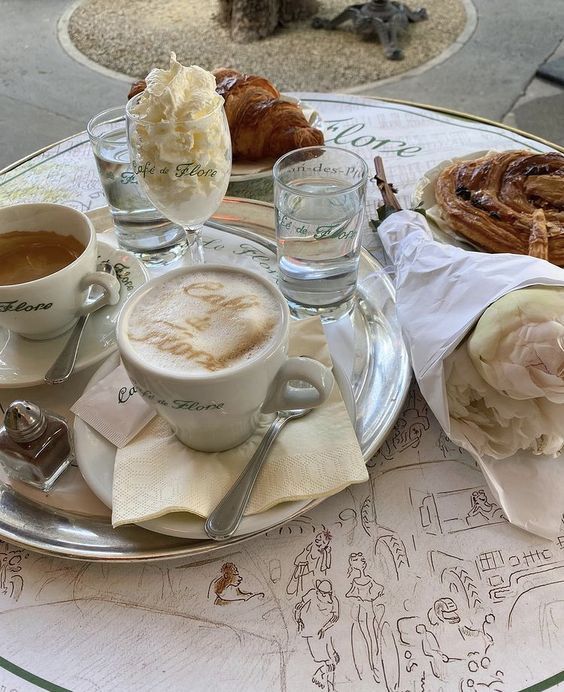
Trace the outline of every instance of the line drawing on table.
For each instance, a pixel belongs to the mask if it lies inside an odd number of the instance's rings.
[[[349,507],[340,511],[338,515],[338,520],[332,525],[340,529],[345,529],[342,533],[346,534],[346,541],[348,545],[352,544],[354,539],[355,531],[358,524],[358,512],[353,508]]]
[[[383,675],[383,679],[387,692],[396,692],[399,690],[400,678],[400,660],[398,647],[394,633],[388,621],[383,621],[379,628],[380,655]]]
[[[242,610],[233,605],[223,611],[224,615],[214,616],[222,611],[210,600],[209,607],[201,596],[205,594],[210,572],[209,565],[215,561],[217,572],[222,562],[218,559],[201,561],[200,565],[205,568],[198,577],[185,573],[190,566],[184,565],[167,569],[152,565],[137,566],[133,568],[112,566],[100,563],[83,563],[77,571],[77,563],[42,557],[35,561],[44,567],[35,571],[39,576],[48,573],[47,579],[41,578],[36,580],[34,585],[40,594],[46,580],[58,586],[45,595],[50,601],[36,606],[66,604],[81,612],[80,621],[87,624],[89,618],[95,618],[99,603],[127,609],[123,612],[148,612],[163,616],[178,617],[194,623],[194,627],[212,629],[221,627],[230,633],[224,637],[235,637],[241,646],[248,636],[255,637],[275,648],[276,660],[280,662],[268,668],[276,674],[276,689],[286,690],[286,670],[289,647],[288,642],[288,633],[283,612],[277,600],[278,608],[262,606],[263,598],[253,599],[257,603],[252,612],[256,614],[245,618]],[[257,575],[252,571],[252,563],[247,561],[243,585],[247,582],[249,573],[256,579]],[[269,624],[263,635],[257,625],[257,615],[259,620],[266,620]],[[252,644],[247,644],[239,650],[243,653],[253,651]],[[245,553],[244,549],[233,553],[241,561]],[[167,585],[172,582],[171,586],[163,593],[163,583]],[[195,579],[199,582],[201,588],[195,589]],[[261,583],[266,577],[261,571]],[[191,624],[188,631],[196,632]],[[230,610],[235,611],[234,615],[227,615]],[[216,652],[218,663],[222,657]],[[271,614],[275,610],[276,621]],[[205,617],[206,606],[209,613]],[[33,597],[31,591],[28,599]]]
[[[344,596],[354,602],[351,611],[352,622],[351,629],[351,645],[353,660],[358,675],[361,680],[365,677],[361,660],[361,651],[363,651],[368,662],[368,668],[375,682],[380,682],[380,677],[378,673],[378,661],[380,652],[378,640],[378,632],[385,610],[384,604],[379,601],[384,592],[384,587],[380,584],[367,572],[367,562],[362,552],[349,554],[347,578],[352,578],[349,589]]]
[[[385,573],[387,577],[395,577],[399,582],[402,571],[407,571],[410,565],[406,547],[403,541],[394,533],[387,533],[377,537],[374,547],[374,552],[382,569]]]
[[[437,441],[437,445],[439,449],[443,455],[444,459],[451,458],[453,454],[457,453],[464,456],[468,454],[464,449],[455,443],[447,436],[445,432],[441,428]]]
[[[298,633],[306,640],[310,654],[314,662],[320,664],[312,676],[312,682],[321,689],[330,692],[335,691],[335,669],[341,658],[335,648],[332,633],[326,634],[339,619],[339,602],[333,591],[332,581],[325,579],[321,580],[317,579],[313,588],[306,592],[299,601],[295,604],[293,613]]]
[[[225,606],[234,602],[247,601],[254,597],[264,597],[264,592],[247,592],[239,588],[243,580],[236,565],[230,561],[221,566],[221,574],[210,583],[208,590],[208,598],[215,596],[214,601],[214,605]]]
[[[448,587],[448,593],[461,595],[464,599],[468,608],[476,612],[482,606],[483,602],[476,584],[470,572],[474,567],[474,563],[454,555],[437,550],[432,550],[427,552],[427,558],[432,573],[439,575],[440,583]]]
[[[265,537],[289,535],[309,533],[313,534],[316,532],[316,528],[310,516],[303,515],[277,528],[271,530],[265,533]]]
[[[281,561],[277,558],[273,558],[269,560],[268,566],[269,574],[269,578],[272,583],[277,583],[281,578],[282,572]]]
[[[393,530],[378,523],[373,495],[374,487],[371,483],[371,494],[366,497],[361,506],[361,524],[364,531],[369,537],[375,536],[374,552],[378,561],[380,569],[389,577],[394,576],[396,580],[400,579],[401,573],[407,570],[410,566],[406,545],[398,534]]]
[[[435,601],[427,613],[427,619],[430,625],[434,628],[433,632],[435,637],[441,644],[441,649],[450,660],[465,660],[469,644],[466,642],[471,642],[472,649],[479,649],[483,654],[493,643],[493,638],[490,634],[486,634],[484,629],[485,623],[491,624],[491,612],[485,616],[479,629],[473,626],[470,622],[466,623],[462,621],[458,606],[453,598],[444,596]],[[453,656],[444,651],[450,647]],[[456,630],[460,638],[453,635]],[[448,646],[443,645],[448,641]]]
[[[425,533],[431,535],[452,534],[494,524],[508,522],[502,511],[494,501],[489,500],[485,486],[472,487],[440,492],[432,492],[409,487],[409,494],[410,503],[418,519],[418,523]]]
[[[373,499],[372,494],[366,497],[361,506],[361,525],[364,531],[369,537],[372,535],[371,528],[375,520],[375,513],[373,507]]]
[[[28,554],[22,549],[12,549],[7,543],[0,543],[0,593],[13,600],[18,601],[24,589],[24,582],[21,563]]]
[[[193,640],[193,647],[199,639],[203,639],[201,633],[206,630],[210,632],[211,642],[205,643],[205,649],[200,652],[201,660],[206,660],[208,665],[214,665],[213,654],[217,657],[217,666],[225,665],[225,654],[221,648],[214,650],[212,642],[216,644],[223,631],[233,636],[234,643],[245,637],[249,640],[249,650],[253,650],[252,641],[263,642],[271,648],[277,659],[277,678],[280,692],[286,692],[286,654],[277,638],[265,636],[240,625],[234,626],[227,623],[195,615],[120,601],[116,599],[110,599],[98,597],[87,597],[79,599],[69,599],[44,603],[19,606],[12,610],[0,614],[4,619],[9,613],[19,620],[25,612],[34,613],[34,621],[40,622],[43,610],[58,606],[81,604],[80,612],[88,613],[93,627],[97,624],[100,613],[100,602],[123,609],[122,622],[128,610],[147,613],[156,618],[171,618],[195,627],[192,633],[201,635]],[[170,662],[172,670],[177,670],[179,653],[183,649],[179,649],[166,642],[159,642],[163,652],[167,652],[169,659],[159,659],[159,666],[165,666]],[[81,669],[77,683],[84,680],[84,671]],[[132,689],[125,685],[114,687],[114,689]],[[82,639],[87,640],[90,636],[84,631]],[[88,631],[88,625],[79,626],[79,633],[85,627]],[[248,676],[244,674],[241,684]],[[89,606],[93,607],[91,611],[87,610]],[[69,650],[64,653],[69,657]],[[34,673],[39,674],[36,667]]]
[[[429,411],[427,404],[415,388],[411,388],[406,407],[396,422],[391,433],[372,460],[382,457],[387,461],[391,461],[399,454],[409,449],[414,449],[418,447],[425,431],[429,430],[430,426]],[[375,462],[366,464],[370,466],[375,466]]]
[[[331,566],[331,545],[332,535],[330,531],[324,528],[323,530],[316,534],[314,540],[307,544],[305,548],[294,558],[294,568],[290,577],[286,590],[286,594],[298,596],[306,591],[315,576],[325,575]]]
[[[559,579],[564,569],[564,561],[553,561],[531,566],[526,565],[523,569],[513,570],[507,569],[499,569],[494,579],[489,575],[488,582],[492,587],[489,591],[489,596],[494,603],[499,603],[509,598],[517,598],[526,590],[547,584]],[[520,558],[516,554],[509,558]],[[524,555],[529,556],[533,551]]]
[[[549,575],[543,574],[552,580],[539,583],[528,583],[526,588],[516,597],[508,613],[507,624],[508,630],[512,629],[515,623],[520,624],[527,616],[536,626],[535,634],[538,642],[544,647],[554,648],[556,644],[556,650],[561,650],[564,627],[564,574]],[[536,613],[536,617],[530,618],[531,612]],[[532,628],[527,633],[532,638]],[[562,565],[555,569],[563,569]]]

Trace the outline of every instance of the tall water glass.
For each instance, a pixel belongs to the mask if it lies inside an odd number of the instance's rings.
[[[279,280],[279,287],[286,298],[294,316],[320,315],[328,320],[337,319],[353,309],[357,280],[368,167],[365,161],[354,153],[340,148],[323,146],[314,146],[293,151],[279,158],[273,169]]]
[[[183,255],[188,248],[183,228],[164,217],[149,200],[140,187],[136,177],[133,173],[129,155],[126,124],[125,105],[106,110],[93,117],[87,125],[87,129],[103,188],[112,217],[119,246],[135,254],[147,264],[153,266],[164,265]]]
[[[218,208],[228,187],[231,170],[231,140],[229,127],[222,100],[208,115],[197,118],[170,121],[150,122],[135,113],[135,105],[144,94],[140,94],[129,101],[126,107],[130,153],[134,171],[143,189],[156,208],[169,218],[184,227],[192,263],[204,262],[201,234],[202,225]]]

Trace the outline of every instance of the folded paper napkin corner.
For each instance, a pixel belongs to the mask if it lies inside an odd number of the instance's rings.
[[[263,416],[259,429],[248,441],[234,449],[215,453],[199,452],[188,448],[178,441],[165,421],[157,416],[127,446],[117,450],[114,471],[112,526],[143,522],[174,512],[187,512],[206,518],[237,478],[258,445],[273,417]],[[280,433],[259,476],[246,511],[247,515],[260,513],[282,502],[314,499],[330,496],[352,484],[368,481],[366,465],[339,389],[336,384],[328,401],[305,417],[291,422]],[[329,351],[320,320],[312,318],[291,324],[290,355],[305,355],[316,359],[331,367]]]

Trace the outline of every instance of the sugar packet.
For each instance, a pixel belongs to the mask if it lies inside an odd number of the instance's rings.
[[[72,412],[83,420],[117,447],[121,448],[128,444],[148,423],[157,413],[143,400],[131,382],[123,364],[120,365],[83,394],[71,408]]]

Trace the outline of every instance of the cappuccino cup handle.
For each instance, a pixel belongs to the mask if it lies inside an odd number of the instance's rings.
[[[262,413],[269,413],[284,410],[315,408],[324,403],[331,393],[334,382],[333,376],[330,370],[318,361],[305,357],[294,357],[287,360],[279,370],[270,386],[266,399],[261,408]],[[307,383],[312,386],[306,388],[294,387],[289,384],[293,380]]]
[[[87,289],[94,284],[101,287],[102,293],[94,300],[82,305],[78,312],[79,315],[84,315],[92,312],[105,305],[114,305],[119,302],[120,294],[120,284],[117,277],[101,271],[96,271],[88,274],[83,277],[80,283],[81,290]]]

